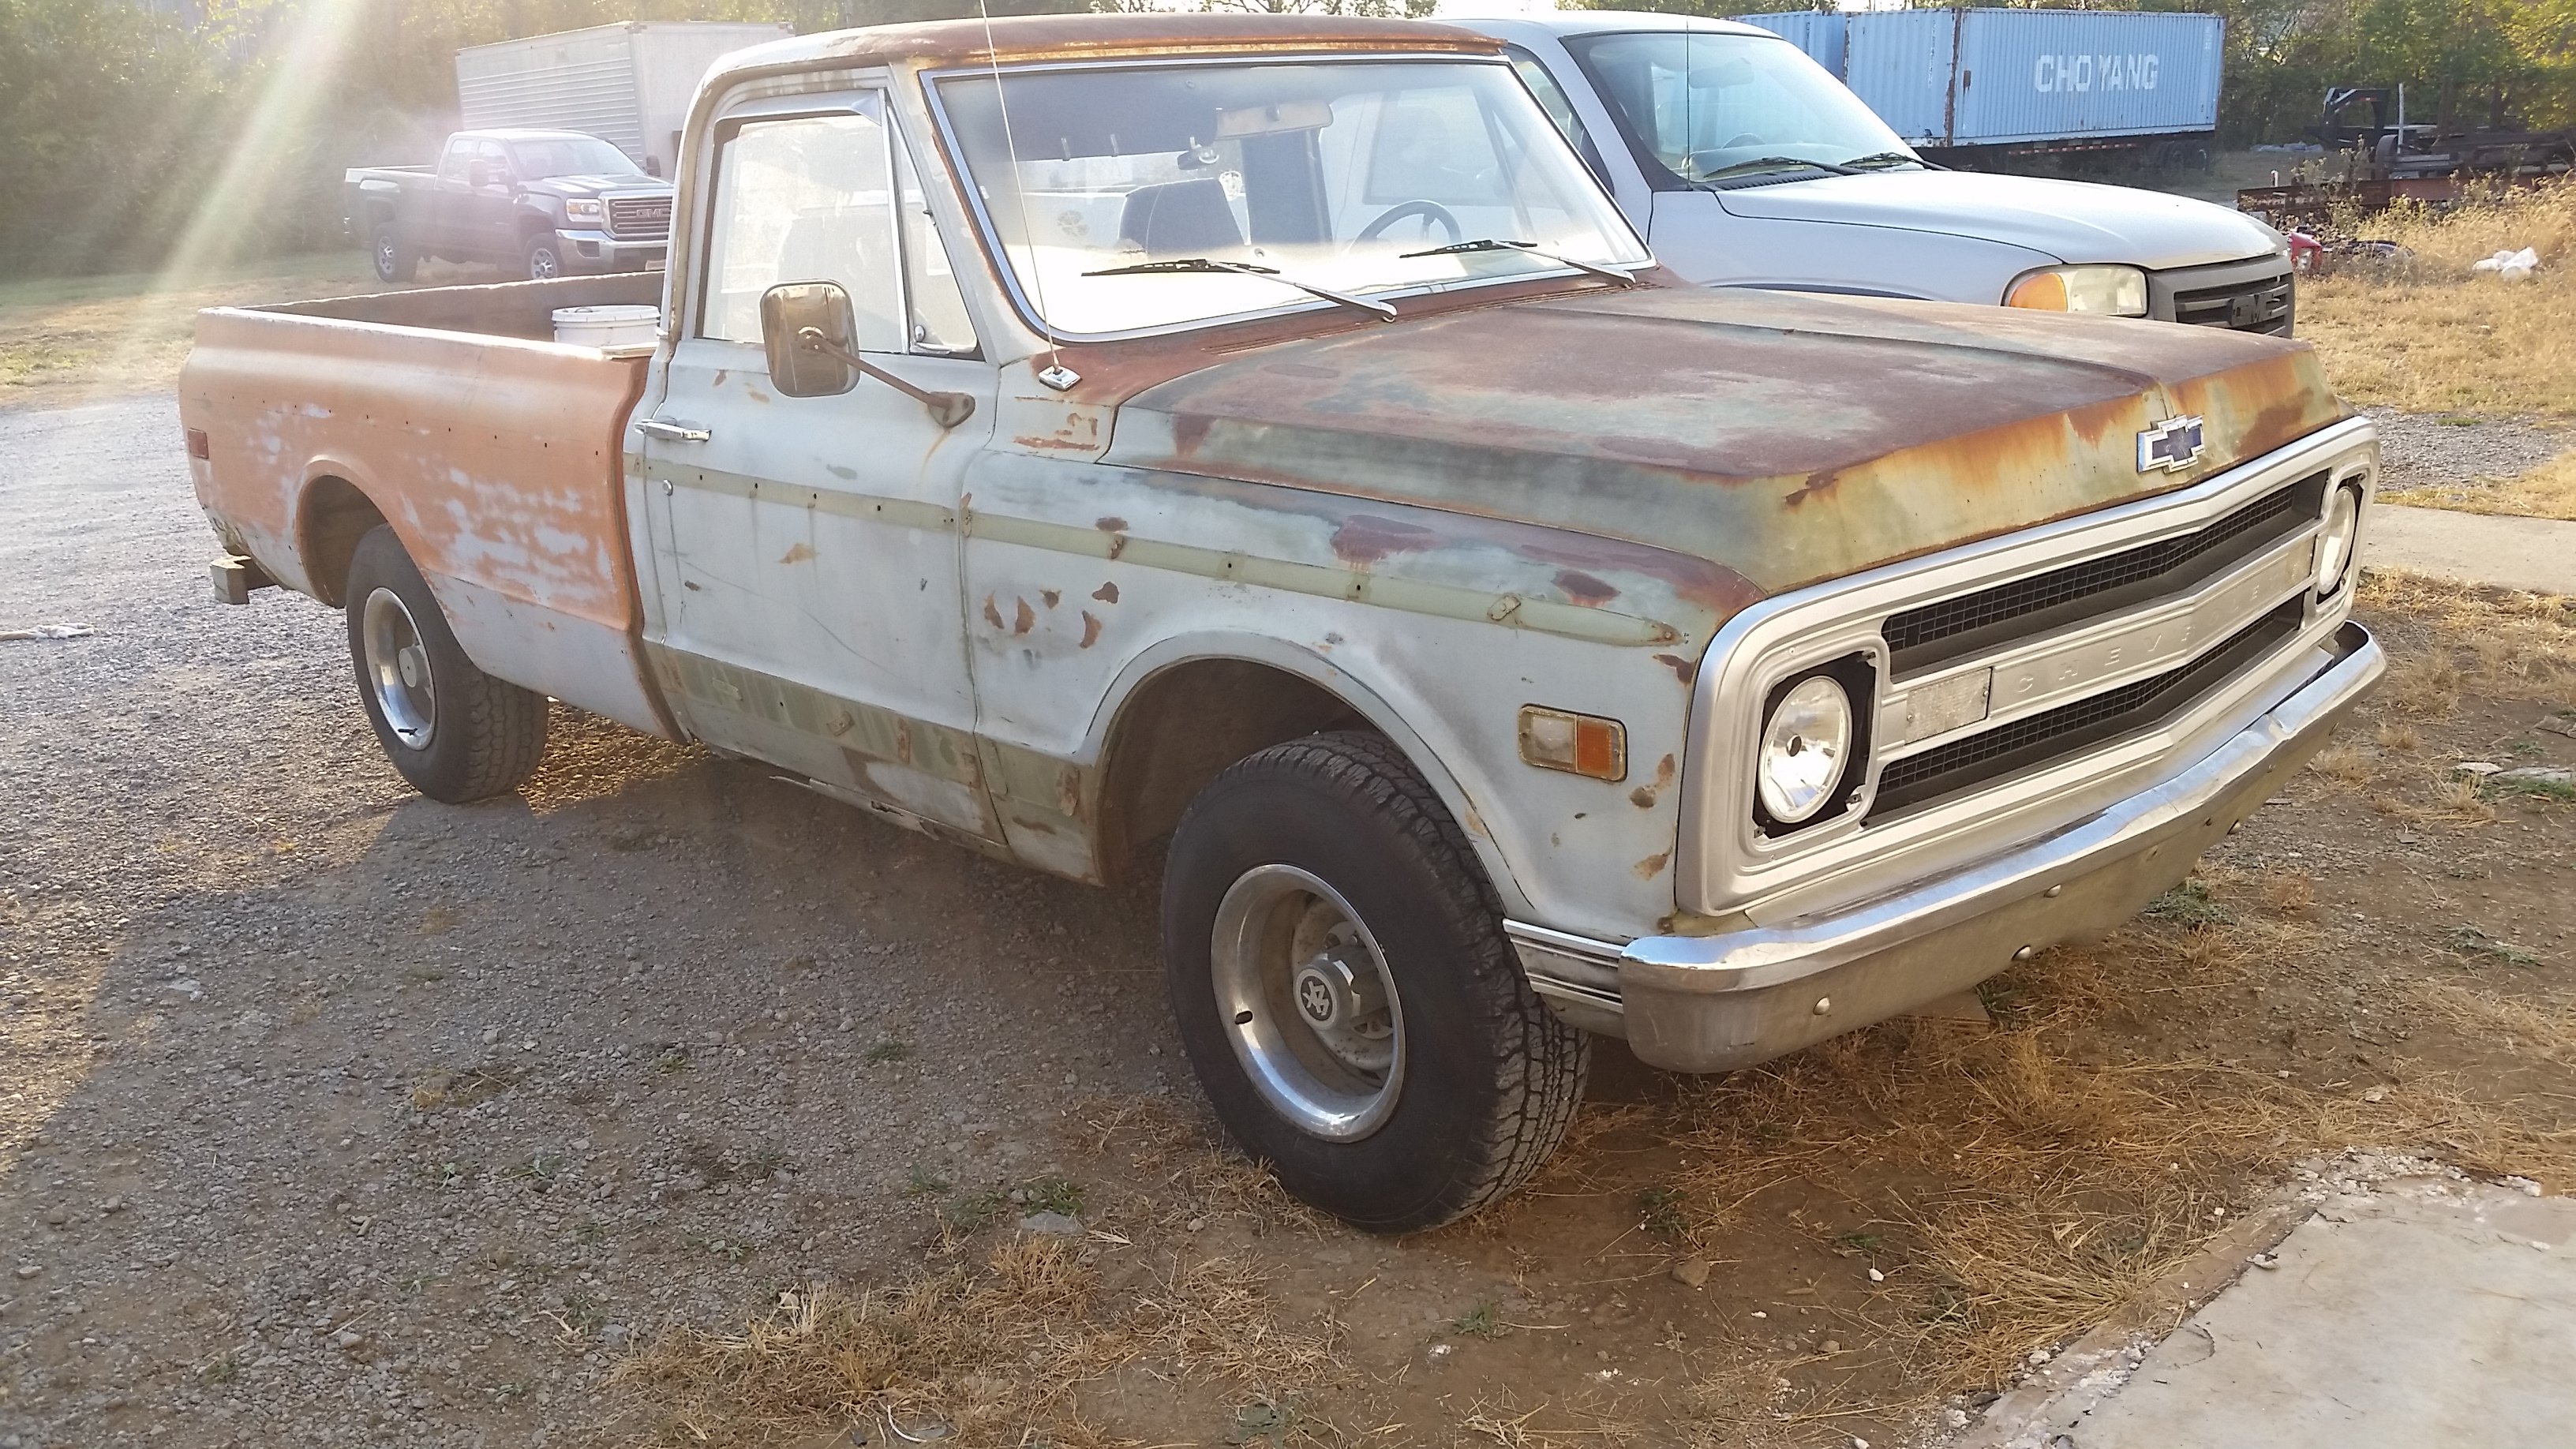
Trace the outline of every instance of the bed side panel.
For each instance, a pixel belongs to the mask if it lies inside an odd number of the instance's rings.
[[[196,466],[198,494],[219,534],[283,584],[328,599],[337,582],[311,577],[311,503],[324,479],[342,479],[373,502],[423,571],[467,654],[486,672],[655,733],[675,733],[641,664],[635,570],[628,546],[621,472],[624,419],[644,386],[645,362],[554,344],[235,309],[203,312],[180,386],[183,425],[207,433],[209,459]]]

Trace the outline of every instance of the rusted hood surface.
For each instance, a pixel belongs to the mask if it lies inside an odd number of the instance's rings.
[[[1912,302],[1658,287],[1492,307],[1265,347],[1143,390],[1121,407],[1108,461],[1398,501],[1547,525],[1694,554],[1773,592],[2189,484],[2347,416],[2304,345],[2210,329]],[[2205,419],[2206,455],[2183,473],[2138,471],[2137,434],[2177,414]]]

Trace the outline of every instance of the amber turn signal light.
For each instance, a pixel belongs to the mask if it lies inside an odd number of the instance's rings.
[[[1567,712],[1536,706],[1524,706],[1519,713],[1518,739],[1521,758],[1530,765],[1614,782],[1624,779],[1627,772],[1627,745],[1624,726],[1617,720]]]

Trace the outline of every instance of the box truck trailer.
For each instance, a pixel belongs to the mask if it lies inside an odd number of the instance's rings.
[[[626,22],[463,48],[455,56],[462,130],[537,129],[581,131],[608,140],[653,176],[674,176],[679,136],[697,83],[722,55],[793,33],[784,22]]]
[[[1961,8],[1877,12],[1747,14],[1736,19],[1783,35],[1847,85],[1911,147],[1958,153],[1986,147],[2025,151],[2127,148],[2198,149],[2215,129],[2225,33],[2225,18],[2212,14]]]

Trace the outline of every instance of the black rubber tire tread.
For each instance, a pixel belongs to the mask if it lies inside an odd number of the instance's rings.
[[[1528,1181],[1560,1144],[1581,1101],[1590,1060],[1590,1035],[1560,1020],[1529,986],[1502,926],[1503,910],[1465,835],[1436,794],[1391,742],[1371,732],[1316,734],[1261,750],[1224,770],[1195,800],[1175,833],[1167,881],[1181,879],[1202,819],[1240,785],[1293,780],[1385,830],[1417,864],[1427,887],[1408,902],[1431,919],[1455,949],[1430,953],[1456,961],[1484,1039],[1472,1043],[1476,1081],[1407,1081],[1397,1120],[1415,1107],[1417,1094],[1449,1097],[1456,1088],[1455,1159],[1427,1197],[1411,1201],[1359,1202],[1313,1183],[1292,1180],[1284,1164],[1229,1120],[1226,1126],[1251,1155],[1268,1158],[1286,1187],[1317,1206],[1371,1232],[1404,1232],[1436,1227],[1492,1204]],[[1180,1008],[1185,973],[1207,980],[1208,935],[1175,934],[1184,903],[1166,888],[1165,953]],[[1189,1043],[1204,1086],[1211,1067],[1243,1085],[1238,1096],[1287,1133],[1297,1133],[1261,1102],[1221,1038],[1214,1053],[1202,1041]],[[1408,1016],[1408,1042],[1437,1025]],[[1405,992],[1404,970],[1425,964],[1390,961]],[[1348,895],[1364,882],[1333,880]],[[1210,1090],[1223,1119],[1227,1106]],[[1326,1151],[1349,1151],[1305,1139]]]
[[[550,705],[545,696],[483,673],[462,651],[427,583],[389,525],[378,525],[362,537],[353,553],[345,597],[350,650],[361,701],[382,748],[403,777],[425,796],[450,804],[470,803],[514,792],[538,767],[546,746]],[[378,587],[388,587],[405,602],[430,657],[436,714],[429,748],[417,751],[401,743],[384,720],[366,672],[362,613],[367,597]]]

